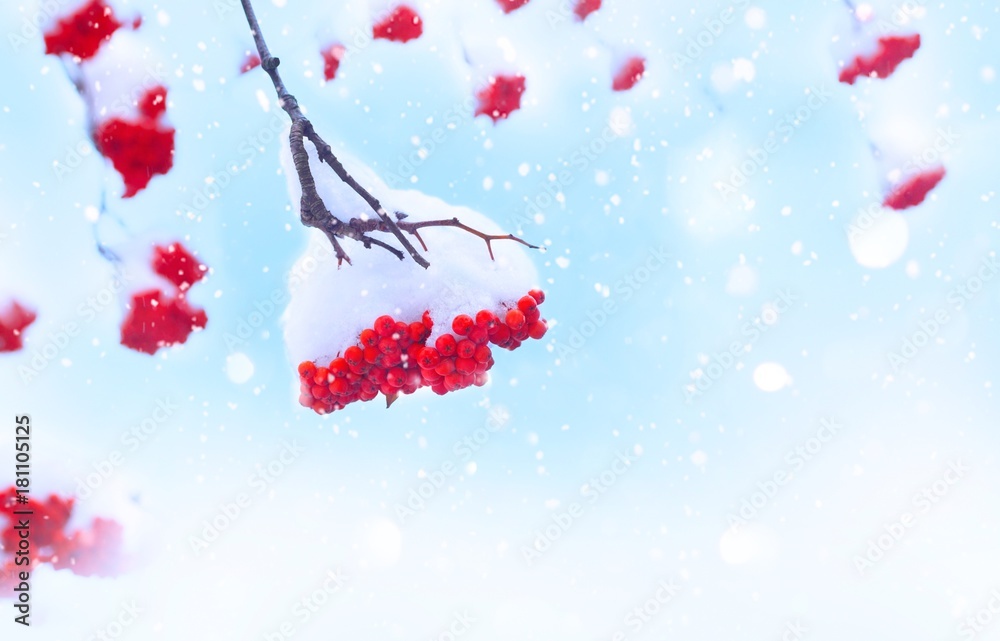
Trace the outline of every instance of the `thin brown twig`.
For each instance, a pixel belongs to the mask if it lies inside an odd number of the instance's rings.
[[[496,240],[511,240],[532,249],[539,249],[539,248],[512,234],[488,234],[464,224],[457,218],[436,220],[408,222],[404,220],[397,222],[398,227],[403,231],[413,235],[420,243],[424,251],[428,251],[428,246],[419,233],[419,229],[434,227],[453,227],[461,229],[484,240],[486,243],[491,260],[495,260],[491,243]],[[354,218],[349,222],[350,226],[362,233],[370,233],[374,231],[385,231],[380,221]]]
[[[425,268],[429,265],[398,228],[375,197],[354,180],[333,153],[331,147],[316,132],[312,124],[302,111],[296,99],[287,89],[277,70],[281,60],[271,55],[250,0],[240,0],[252,33],[261,63],[261,67],[270,77],[282,108],[292,120],[292,130],[289,141],[293,159],[303,191],[301,209],[304,224],[323,230],[332,241],[338,230],[343,228],[343,223],[327,210],[316,190],[309,166],[308,155],[304,147],[303,137],[307,138],[316,148],[320,159],[331,167],[341,180],[347,184],[371,207],[384,223],[387,231],[393,234],[415,262]],[[375,244],[389,249],[402,260],[403,254],[383,242],[368,238],[365,245]],[[349,259],[338,243],[333,242],[339,262]]]
[[[251,0],[240,0],[261,61],[261,67],[270,77],[282,108],[289,116],[292,122],[289,138],[290,149],[301,188],[300,214],[303,224],[320,230],[327,236],[334,248],[339,265],[344,261],[352,263],[337,238],[348,237],[362,243],[364,247],[378,246],[388,251],[401,260],[405,258],[403,251],[369,235],[375,231],[392,234],[416,263],[425,269],[430,265],[404,235],[404,231],[415,237],[426,252],[428,247],[418,232],[423,227],[456,227],[484,239],[491,258],[495,260],[491,244],[493,240],[512,240],[534,249],[539,248],[513,235],[489,235],[463,224],[457,218],[409,223],[402,220],[405,216],[397,212],[398,222],[392,218],[378,200],[349,174],[333,152],[331,146],[319,136],[310,120],[304,115],[296,99],[287,89],[278,71],[280,60],[271,54],[261,31]],[[309,140],[316,148],[319,159],[333,170],[337,176],[362,198],[379,218],[362,220],[356,218],[345,224],[329,211],[318,193],[305,146],[305,140]]]

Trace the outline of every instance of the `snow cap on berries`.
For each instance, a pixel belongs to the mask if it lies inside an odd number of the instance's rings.
[[[491,260],[484,240],[459,229],[443,227],[420,230],[429,250],[422,253],[431,265],[426,271],[408,258],[402,261],[378,246],[367,250],[359,243],[345,238],[340,241],[353,264],[339,268],[328,239],[318,230],[310,234],[310,246],[292,271],[292,298],[284,316],[286,345],[294,363],[309,360],[325,363],[358,341],[359,334],[383,314],[407,322],[420,319],[426,310],[436,322],[426,344],[431,345],[440,334],[451,331],[451,321],[462,313],[473,316],[481,310],[502,311],[504,305],[513,305],[537,284],[537,273],[524,247],[509,241],[492,242],[495,260]],[[469,208],[452,205],[418,191],[390,189],[371,169],[346,154],[337,153],[345,168],[381,202],[388,212],[405,212],[407,222],[456,218],[465,224],[489,234],[503,233],[491,219]],[[313,149],[307,144],[318,190],[329,210],[343,221],[363,215],[374,216],[367,204],[318,160]],[[291,201],[298,204],[301,192],[289,150],[283,147],[282,162],[289,184]],[[377,238],[398,246],[392,235],[377,233]],[[418,250],[421,244],[409,236]]]

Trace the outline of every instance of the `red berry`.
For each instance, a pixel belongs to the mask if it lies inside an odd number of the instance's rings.
[[[488,362],[492,355],[491,350],[487,345],[479,345],[476,349],[474,354],[474,358],[477,362],[481,362],[483,363]]]
[[[445,388],[449,391],[455,391],[462,388],[463,375],[457,372],[453,372],[445,376],[444,379]]]
[[[500,325],[496,332],[490,337],[490,341],[499,346],[504,346],[507,341],[509,341],[511,333],[510,328],[506,325]]]
[[[391,337],[396,330],[396,321],[390,316],[384,315],[377,318],[373,324],[373,328],[380,338]]]
[[[415,343],[410,345],[406,350],[405,358],[402,359],[404,363],[411,363],[416,362],[419,356],[420,352],[424,349],[423,345]]]
[[[328,387],[320,385],[314,385],[311,390],[312,396],[315,398],[321,398],[328,397],[330,394]]]
[[[344,359],[351,367],[358,365],[364,361],[364,354],[362,349],[355,345],[347,348],[344,353]]]
[[[399,353],[399,345],[396,341],[389,337],[383,337],[378,342],[378,348],[381,353],[387,355]]]
[[[487,343],[489,339],[488,331],[484,327],[477,325],[468,333],[468,339],[478,345]]]
[[[429,333],[429,330],[421,323],[415,322],[408,325],[408,335],[411,342],[418,343],[424,340]]]
[[[431,368],[426,369],[422,369],[421,374],[423,381],[428,384],[431,384],[437,381],[441,378],[441,375],[437,373],[435,369]]]
[[[437,374],[441,376],[446,376],[452,373],[455,369],[455,362],[451,359],[447,359],[439,362],[437,366],[433,369]]]
[[[499,321],[494,313],[487,310],[482,310],[476,314],[476,325],[484,328],[489,332],[499,325]]]
[[[417,361],[420,366],[424,368],[433,368],[441,361],[441,355],[435,348],[425,347],[420,350],[419,354],[417,357]]]
[[[303,361],[298,367],[298,371],[299,375],[303,378],[310,379],[315,375],[316,368],[315,364],[309,361]]]
[[[380,336],[372,329],[365,329],[360,334],[360,342],[362,346],[369,347],[373,347],[377,345]]]
[[[335,395],[344,395],[350,392],[351,387],[347,380],[343,378],[336,378],[329,386],[330,392]]]
[[[475,376],[474,383],[477,386],[481,387],[485,385],[489,380],[489,376],[484,372],[477,372]]]
[[[373,346],[368,346],[363,349],[365,362],[369,364],[376,364],[380,361],[381,357],[381,353],[377,347]]]
[[[445,334],[437,338],[435,346],[442,356],[449,357],[454,354],[457,346],[457,342],[454,336],[450,334]]]
[[[529,330],[529,336],[533,339],[539,340],[539,339],[543,338],[547,331],[547,323],[543,320],[538,320],[530,325]]]
[[[452,323],[452,328],[455,334],[461,336],[466,336],[475,324],[475,322],[469,315],[461,314],[455,317]]]
[[[456,354],[461,358],[472,358],[476,349],[476,345],[472,340],[464,339],[456,344]]]
[[[403,369],[398,367],[395,367],[388,371],[386,379],[387,383],[393,387],[396,388],[402,387],[406,379],[406,375]]]
[[[539,289],[534,289],[529,291],[530,296],[535,299],[536,303],[540,305],[545,301],[545,295],[543,291]]]
[[[523,327],[525,322],[525,314],[518,309],[511,309],[506,313],[505,320],[507,325],[513,332]]]
[[[314,382],[318,385],[327,385],[332,381],[330,374],[329,369],[325,367],[318,367],[313,378]]]
[[[527,316],[530,312],[537,311],[537,302],[532,296],[527,295],[520,298],[517,303],[517,308]]]
[[[345,377],[349,371],[349,366],[347,362],[344,358],[337,358],[330,362],[329,371],[335,377]]]
[[[474,372],[476,368],[476,361],[471,358],[465,358],[461,357],[455,360],[455,367],[456,371],[462,374],[469,374]]]
[[[429,311],[425,311],[422,316],[422,323],[428,330],[432,329],[434,324],[431,316]]]

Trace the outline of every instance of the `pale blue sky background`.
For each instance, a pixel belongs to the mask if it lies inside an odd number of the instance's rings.
[[[118,177],[93,153],[61,180],[52,167],[87,136],[82,103],[57,60],[43,55],[39,37],[15,51],[9,40],[39,8],[34,1],[0,7],[5,69],[0,110],[0,286],[40,308],[24,352],[0,358],[0,415],[31,412],[36,426],[35,488],[66,493],[114,449],[125,452],[125,462],[79,509],[80,519],[108,515],[125,523],[133,570],[113,581],[42,571],[35,577],[37,639],[81,639],[115,618],[121,599],[136,599],[147,609],[127,634],[140,639],[261,639],[293,621],[296,639],[436,639],[462,611],[475,614],[467,639],[611,639],[618,630],[652,639],[779,638],[787,622],[802,622],[810,639],[949,638],[990,599],[998,560],[996,337],[997,282],[990,282],[960,311],[947,298],[996,248],[997,8],[986,2],[927,3],[904,31],[919,30],[924,46],[887,81],[838,85],[836,58],[852,31],[841,2],[737,4],[736,18],[688,65],[677,69],[675,57],[727,4],[611,0],[584,24],[549,20],[559,1],[539,0],[506,17],[489,0],[418,2],[427,33],[406,46],[378,41],[348,56],[335,83],[322,84],[319,47],[367,28],[368,4],[290,0],[257,3],[263,27],[290,87],[327,138],[385,172],[428,139],[500,60],[529,78],[524,108],[502,123],[465,117],[417,168],[417,189],[473,207],[512,229],[553,172],[570,171],[563,198],[519,230],[549,250],[534,257],[549,298],[542,310],[557,322],[545,340],[498,359],[491,386],[441,398],[425,395],[402,399],[388,412],[372,403],[322,418],[298,408],[277,311],[238,350],[255,365],[247,383],[229,379],[226,336],[278,287],[306,242],[278,173],[279,140],[266,140],[274,115],[273,93],[263,72],[236,74],[250,41],[242,14],[228,3],[131,3],[146,19],[139,33],[170,70],[170,120],[178,130],[175,169],[131,201],[120,202]],[[150,358],[118,346],[119,302],[102,311],[37,378],[25,385],[17,372],[113,275],[96,251],[84,209],[98,205],[103,189],[135,238],[182,238],[213,270],[190,294],[209,314],[209,327],[182,347]],[[926,203],[903,214],[909,239],[902,257],[883,270],[859,266],[843,230],[859,209],[881,200],[888,168],[870,153],[894,134],[920,141],[943,126],[959,135],[945,158],[948,175]],[[796,302],[704,394],[688,404],[682,390],[704,358],[725,350],[785,290]],[[729,517],[773,474],[791,469],[785,455],[815,436],[823,418],[845,427],[762,507],[742,533],[725,535]],[[712,187],[809,98],[807,91],[830,93],[735,197],[725,200]],[[393,507],[427,474],[451,462],[460,468],[417,516],[400,526]],[[905,511],[917,514],[914,527],[863,577],[853,559]],[[950,320],[902,374],[886,358],[941,308]],[[303,624],[291,610],[337,566],[352,577],[330,603]],[[251,504],[208,550],[196,556],[189,539],[242,492]],[[584,512],[533,566],[523,560],[521,548],[575,502]],[[648,75],[631,93],[611,93],[611,59],[633,50],[648,57]],[[658,580],[675,581],[681,593],[637,632],[626,624],[625,615],[654,595]],[[489,407],[505,407],[509,418],[467,465],[452,448],[489,421]],[[641,456],[593,505],[580,491],[624,450]],[[139,450],[126,453],[120,434],[152,415],[158,400],[178,406]],[[971,469],[925,514],[911,500],[957,461]],[[279,456],[285,440],[306,448],[261,495],[250,475]],[[575,353],[560,359],[558,348],[610,299],[617,310]],[[630,298],[615,289],[657,250],[670,256]],[[574,154],[600,137],[611,117],[628,130],[592,161],[574,162]],[[779,363],[792,380],[776,393],[755,386],[753,372],[763,363]],[[206,207],[192,207],[208,176],[237,165],[233,178]],[[0,432],[0,448],[9,452],[13,426]]]

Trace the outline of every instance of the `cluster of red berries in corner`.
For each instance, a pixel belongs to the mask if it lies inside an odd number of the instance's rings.
[[[172,284],[177,289],[166,292],[157,288],[140,291],[132,295],[128,313],[121,326],[121,344],[131,349],[148,354],[155,354],[160,348],[185,343],[192,331],[204,329],[208,321],[205,310],[192,307],[186,299],[186,291],[195,283],[203,279],[207,273],[208,268],[187,251],[179,242],[166,246],[154,246],[152,266],[154,271]]]
[[[56,569],[67,569],[80,576],[114,576],[122,570],[122,526],[112,519],[95,518],[88,529],[66,532],[73,509],[74,499],[51,495],[43,501],[29,498],[25,504],[19,503],[17,489],[12,486],[0,492],[0,522],[6,521],[0,529],[0,541],[3,551],[0,561],[0,597],[13,595],[19,571],[33,569],[43,563],[49,563]],[[30,552],[27,566],[15,564],[15,555],[20,537],[16,521],[25,517],[16,515],[15,511],[31,511]]]
[[[486,383],[494,361],[491,345],[513,351],[529,338],[542,339],[548,327],[538,308],[544,300],[543,291],[533,290],[499,314],[482,309],[473,317],[461,313],[452,320],[450,333],[441,334],[431,346],[426,343],[435,322],[426,311],[421,320],[407,323],[387,315],[378,317],[371,327],[362,331],[356,344],[348,347],[328,364],[320,365],[311,361],[303,362],[297,367],[301,385],[300,404],[320,414],[326,414],[343,408],[354,401],[371,401],[381,393],[390,405],[400,394],[411,394],[421,387],[429,387],[439,395]]]

